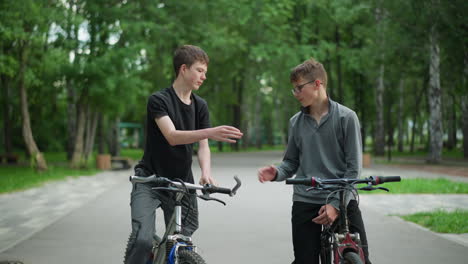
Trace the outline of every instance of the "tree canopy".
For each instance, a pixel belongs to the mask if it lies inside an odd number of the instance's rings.
[[[468,49],[468,2],[460,0],[449,1],[401,0],[317,0],[313,1],[273,0],[160,1],[138,0],[32,0],[4,1],[0,2],[0,58],[2,139],[1,152],[10,153],[24,149],[33,157],[43,151],[67,151],[71,166],[78,167],[96,149],[100,152],[118,153],[118,125],[119,121],[145,123],[147,97],[154,92],[169,86],[173,80],[172,54],[179,45],[188,44],[201,46],[211,56],[207,80],[198,93],[207,100],[213,125],[229,124],[240,128],[246,136],[234,148],[284,143],[287,137],[288,119],[300,108],[290,93],[289,72],[291,68],[311,57],[323,63],[328,73],[328,93],[332,99],[355,110],[360,119],[367,150],[379,155],[395,144],[402,150],[405,145],[412,151],[421,147],[429,152],[431,162],[440,162],[442,142],[446,148],[460,147],[463,138],[464,154],[468,157],[468,103],[467,99]]]

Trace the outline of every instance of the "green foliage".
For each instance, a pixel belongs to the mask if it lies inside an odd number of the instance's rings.
[[[441,78],[444,92],[455,94],[455,105],[459,105],[458,95],[466,93],[463,81],[464,57],[458,54],[467,44],[467,17],[463,12],[467,6],[466,1],[459,0],[430,2],[421,0],[413,1],[390,1],[314,0],[302,1],[284,0],[232,1],[228,0],[210,1],[131,1],[91,0],[65,1],[26,0],[22,1],[1,1],[0,6],[0,73],[2,81],[2,91],[9,89],[9,100],[2,98],[2,103],[8,104],[11,131],[15,135],[21,135],[21,122],[19,106],[18,79],[21,52],[27,47],[29,51],[25,75],[34,137],[42,151],[63,150],[67,144],[68,136],[67,124],[75,118],[68,110],[87,104],[91,112],[101,113],[104,120],[116,120],[145,123],[147,96],[156,91],[170,86],[174,78],[172,55],[176,47],[185,44],[200,45],[211,57],[207,81],[197,93],[207,100],[213,125],[229,124],[239,126],[246,134],[243,145],[254,146],[256,135],[260,139],[279,137],[285,138],[289,117],[299,110],[299,105],[290,93],[289,69],[313,56],[324,64],[329,74],[328,91],[331,97],[356,111],[361,121],[362,131],[369,136],[375,129],[375,116],[374,87],[384,53],[386,88],[385,96],[386,128],[395,127],[398,119],[396,105],[399,97],[405,98],[402,120],[416,123],[418,139],[425,141],[428,137],[420,132],[428,118],[424,89],[427,85],[428,69],[427,31],[432,22],[438,21],[441,31]],[[24,149],[23,142],[19,136],[11,139],[16,149]],[[396,88],[401,78],[407,82],[403,94],[399,94]],[[384,13],[381,23],[376,23],[376,11],[379,7]],[[103,122],[103,131],[110,131],[109,122]],[[4,108],[0,108],[0,120],[5,122]],[[456,108],[456,117],[460,116],[460,109]],[[417,110],[414,102],[420,102]]]
[[[463,210],[459,209],[452,212],[448,212],[443,210],[438,210],[434,212],[425,212],[413,214],[411,215],[401,216],[404,220],[410,221],[425,227],[435,232],[442,233],[446,233],[463,234],[468,233],[468,210]]]

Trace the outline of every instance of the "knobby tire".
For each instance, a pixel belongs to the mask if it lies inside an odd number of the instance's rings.
[[[133,245],[134,238],[132,238],[132,234],[130,234],[130,235],[127,242],[124,258],[124,264],[126,264],[128,261],[129,254],[131,249],[132,249]]]
[[[200,255],[193,251],[185,249],[181,249],[178,253],[179,261],[180,264],[206,264],[206,263],[202,258]]]

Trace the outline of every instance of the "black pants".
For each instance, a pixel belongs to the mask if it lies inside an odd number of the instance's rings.
[[[320,238],[322,226],[313,222],[312,219],[316,217],[322,205],[313,204],[301,202],[294,202],[292,209],[292,234],[295,259],[293,264],[319,264],[319,259],[321,244]],[[366,260],[366,264],[371,264],[368,258],[369,254],[367,244],[367,239],[361,213],[357,203],[355,200],[351,200],[347,208],[347,213],[350,224],[349,228],[351,232],[357,232],[360,234],[361,242]]]
[[[135,183],[131,193],[131,202],[132,232],[129,239],[125,256],[125,264],[146,264],[149,258],[152,246],[153,235],[155,232],[155,218],[156,220],[155,210],[160,207],[163,211],[166,226],[174,211],[175,201],[175,193],[163,191],[158,191],[152,190],[151,184]],[[195,232],[198,227],[198,219],[197,200],[194,195],[186,196],[182,199],[182,234],[190,236]],[[136,169],[135,174],[141,176],[146,176],[142,170]]]

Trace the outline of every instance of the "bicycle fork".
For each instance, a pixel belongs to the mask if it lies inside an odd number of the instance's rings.
[[[353,234],[347,232],[343,234],[334,233],[334,241],[333,245],[334,249],[334,264],[341,264],[344,257],[345,253],[350,252],[354,252],[359,255],[364,264],[365,257],[362,248],[358,244],[360,240],[358,232]]]
[[[159,245],[155,246],[155,254],[156,259],[154,263],[166,263],[165,261],[167,258],[167,263],[172,264],[178,264],[178,251],[180,247],[185,247],[193,251],[196,248],[192,245],[192,241],[191,237],[182,234],[182,203],[181,201],[183,197],[183,193],[177,193],[176,202],[173,214],[166,229],[163,241],[160,242]]]

